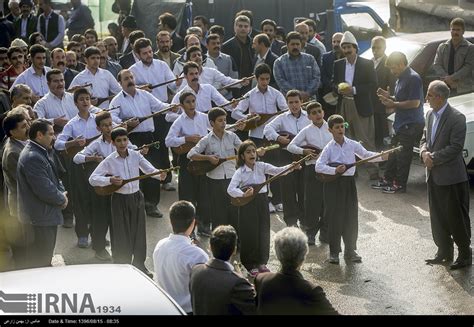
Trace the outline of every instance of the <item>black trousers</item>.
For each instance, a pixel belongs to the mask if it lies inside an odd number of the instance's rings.
[[[239,233],[241,247],[240,248],[240,259],[245,268],[250,271],[250,270],[258,267],[258,265],[267,263],[269,258],[270,242],[270,217],[268,205],[268,198],[266,193],[259,193],[254,200],[244,206],[238,207]]]
[[[208,179],[206,175],[197,176],[190,174],[187,169],[187,166],[189,162],[185,154],[178,156],[178,165],[180,166],[178,180],[178,194],[179,200],[185,200],[195,204],[198,223],[198,227],[203,224],[208,227],[211,221]]]
[[[284,216],[284,220],[287,226],[297,226],[297,221],[303,219],[304,213],[304,171],[305,167],[303,165],[301,170],[296,170],[280,178],[281,182],[281,190]],[[293,160],[293,155],[289,152],[285,150],[281,150],[280,156],[282,165],[290,164]]]
[[[72,164],[71,169],[71,180],[73,181],[72,185],[74,186],[73,196],[74,208],[74,215],[76,219],[75,230],[77,237],[88,237],[90,230],[90,226],[94,210],[94,199],[96,196],[93,187],[89,184],[85,165],[79,164]]]
[[[25,238],[26,246],[24,262],[24,268],[30,268],[47,267],[51,266],[52,259],[56,242],[57,230],[57,226],[43,226],[25,225],[24,231],[26,234]]]
[[[159,203],[160,199],[160,181],[156,179],[152,178],[147,178],[140,181],[140,188],[144,194],[145,202],[148,204],[155,206]],[[132,143],[138,147],[147,144],[154,142],[155,140],[152,132],[140,132],[129,134],[129,138]],[[160,155],[159,150],[153,147],[149,149],[149,151],[145,157],[151,164],[157,168],[159,167]]]
[[[394,181],[401,186],[406,187],[413,155],[413,149],[414,145],[418,145],[423,132],[424,125],[420,124],[409,124],[401,127],[392,140],[392,145],[395,146],[402,145],[403,149],[398,152],[394,152],[390,154],[386,165],[385,178],[388,181]]]
[[[141,191],[131,194],[127,194],[113,193],[111,197],[112,232],[112,255],[114,263],[132,264],[140,270],[145,271],[146,248],[146,231],[145,208],[144,196]]]
[[[375,139],[375,146],[377,150],[381,150],[383,148],[384,144],[383,140],[387,135],[388,137],[388,131],[387,116],[385,112],[375,111],[374,113],[374,117]],[[383,107],[383,110],[385,111],[385,107]]]
[[[106,237],[109,227],[111,227],[111,196],[104,196],[94,195],[94,207],[91,224],[91,230],[92,248],[96,251],[100,251],[106,248]],[[112,228],[110,228],[111,237],[113,237],[113,232]]]
[[[271,203],[276,205],[282,203],[282,196],[281,181],[282,180],[278,179],[268,185],[272,194]],[[263,158],[265,162],[266,162],[276,166],[281,166],[281,151],[282,150],[278,149],[267,152]],[[265,140],[253,137],[249,138],[256,144],[257,148],[264,146]]]
[[[327,237],[328,225],[324,213],[324,200],[323,183],[316,179],[315,164],[305,166],[304,175],[304,203],[305,211],[303,224],[305,228],[306,234],[310,237],[314,237],[320,229],[320,236],[323,235],[323,239]]]
[[[452,185],[436,185],[430,176],[428,183],[428,193],[432,233],[433,239],[439,250],[439,255],[452,253],[453,245],[453,241],[457,245],[460,252],[466,253],[469,249],[471,242],[471,229],[469,213],[469,185],[468,181]]]
[[[337,254],[341,251],[341,236],[344,242],[345,251],[356,250],[356,245],[358,234],[358,200],[355,180],[353,176],[342,176],[334,181],[324,183],[323,187],[324,191],[325,216],[328,222],[328,232],[330,253]]]
[[[160,142],[158,150],[157,148],[158,156],[158,160],[156,168],[165,169],[172,167],[169,158],[169,148],[165,144],[165,139],[167,135],[172,124],[165,120],[165,115],[158,115],[153,118],[154,122],[155,130],[153,134],[155,140]],[[172,178],[172,174],[170,171],[163,183],[167,183],[171,182]]]
[[[74,190],[71,171],[74,164],[71,158],[66,158],[57,151],[57,156],[59,159],[65,170],[65,172],[61,179],[65,188],[68,193],[68,200],[69,198],[68,206],[62,211],[64,222],[73,222],[74,218],[74,214],[73,205],[74,201],[73,199],[75,190]]]
[[[212,229],[214,229],[218,226],[223,225],[232,225],[238,231],[238,211],[236,207],[231,205],[230,198],[227,192],[228,185],[230,184],[231,179],[216,179],[208,178],[209,186],[209,191],[211,203],[211,215]]]

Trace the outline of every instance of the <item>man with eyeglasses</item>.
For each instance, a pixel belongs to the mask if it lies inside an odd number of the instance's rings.
[[[15,80],[20,74],[26,70],[24,63],[25,58],[23,52],[21,48],[15,47],[11,47],[5,55],[0,53],[0,60],[2,60],[4,56],[10,62],[10,66],[4,71],[0,75],[0,88],[9,90],[13,84]]]

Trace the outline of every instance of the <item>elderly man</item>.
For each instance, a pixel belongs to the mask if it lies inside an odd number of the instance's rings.
[[[473,79],[472,72],[474,68],[474,46],[463,37],[465,30],[465,24],[463,18],[454,18],[450,24],[451,39],[439,45],[436,54],[434,61],[433,69],[440,79],[446,82],[450,88],[452,95],[467,93],[473,91]]]
[[[293,89],[300,91],[303,103],[309,99],[315,97],[320,84],[320,69],[314,57],[301,51],[303,42],[301,34],[297,32],[290,32],[287,37],[287,44],[288,52],[277,59],[274,63],[274,74],[276,81],[280,88],[280,91],[284,94]]]
[[[107,49],[108,60],[115,62],[118,62],[118,43],[116,38],[112,36],[108,36],[103,39],[103,41]]]
[[[432,109],[427,115],[427,120],[420,146],[421,157],[426,167],[431,224],[433,239],[438,249],[434,258],[425,261],[430,264],[437,264],[447,261],[453,261],[453,240],[458,248],[458,256],[455,262],[450,266],[452,270],[458,269],[472,265],[471,230],[469,211],[469,187],[468,176],[462,154],[466,135],[466,117],[459,111],[451,107],[447,101],[450,92],[448,87],[443,81],[433,81],[428,88],[426,98]]]
[[[293,227],[286,227],[276,234],[274,240],[274,246],[277,257],[281,264],[280,272],[274,273],[269,272],[258,274],[255,280],[255,286],[257,293],[257,313],[265,315],[337,315],[338,313],[332,306],[328,300],[323,290],[320,286],[315,286],[304,278],[300,271],[308,252],[307,237],[299,228]]]
[[[341,45],[345,58],[334,62],[333,83],[334,90],[339,94],[337,109],[349,124],[349,128],[346,130],[349,137],[362,142],[365,148],[371,151],[375,150],[375,141],[374,118],[373,114],[374,110],[374,104],[377,87],[377,78],[373,63],[369,60],[358,56],[358,45],[357,41],[351,32],[345,32],[341,41]],[[370,179],[375,180],[379,179],[378,168],[375,164],[367,164],[369,172]]]

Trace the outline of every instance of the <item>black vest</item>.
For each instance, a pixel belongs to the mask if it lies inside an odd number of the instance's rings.
[[[59,15],[54,12],[51,12],[50,18],[48,24],[48,32],[46,36],[46,29],[45,16],[44,14],[40,15],[39,19],[40,21],[40,31],[44,37],[46,42],[50,42],[54,40],[57,36],[59,33]]]

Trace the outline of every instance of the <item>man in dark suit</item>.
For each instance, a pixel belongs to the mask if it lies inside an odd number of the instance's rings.
[[[261,22],[261,27],[262,33],[266,33],[269,38],[271,43],[271,51],[277,55],[279,57],[282,53],[282,47],[286,46],[285,45],[285,42],[275,39],[277,26],[276,22],[270,19],[265,19],[265,20]]]
[[[239,274],[235,272],[233,267],[229,260],[236,249],[237,235],[235,230],[231,225],[217,227],[212,233],[210,244],[211,250],[214,258],[210,259],[207,263],[194,266],[191,273],[190,286],[193,311],[193,315],[232,315],[255,314],[255,291],[252,285],[244,278]]]
[[[222,52],[231,56],[236,64],[239,74],[239,78],[251,76],[253,72],[253,65],[255,53],[252,48],[252,40],[249,35],[251,27],[251,20],[246,16],[240,15],[235,18],[234,25],[235,36],[225,42],[222,46]],[[244,94],[251,89],[250,83],[247,87],[242,87],[239,93]]]
[[[334,66],[334,62],[344,57],[340,44],[344,33],[334,33],[332,37],[332,44],[333,50],[322,55],[321,76],[321,87],[319,90],[319,95],[318,99],[320,99],[324,109],[326,121],[331,115],[336,113],[336,107],[334,104],[330,104],[325,101],[323,97],[328,93],[333,91],[332,85],[332,81]]]
[[[59,178],[56,165],[50,153],[54,134],[52,123],[46,120],[38,119],[32,123],[29,132],[30,141],[21,152],[19,159],[17,171],[18,199],[18,216],[20,221],[32,229],[32,242],[27,245],[25,262],[31,267],[45,267],[50,266],[56,241],[57,227],[63,223],[62,209],[66,208],[68,201],[65,190]]]
[[[301,230],[295,227],[286,227],[276,234],[274,240],[274,246],[277,257],[281,264],[281,270],[277,273],[270,273],[272,272],[258,274],[255,280],[255,286],[257,293],[257,313],[264,315],[337,315],[338,313],[332,306],[328,300],[322,288],[314,285],[310,282],[304,279],[300,271],[302,265],[308,252],[307,237]]]
[[[20,6],[22,13],[20,17],[14,22],[16,37],[20,38],[28,43],[30,35],[37,31],[37,18],[32,13],[32,8],[33,4],[32,4],[31,0],[20,0]]]
[[[131,67],[135,63],[140,61],[140,59],[136,53],[132,50],[131,51],[123,55],[119,58],[119,62],[120,66],[124,69],[127,69]],[[144,32],[140,30],[137,30],[132,32],[129,36],[130,44],[133,45],[135,41],[141,38],[144,38],[145,36]]]
[[[426,97],[432,109],[428,114],[426,124],[420,146],[421,157],[426,167],[431,224],[433,238],[438,250],[434,258],[425,261],[430,264],[437,264],[452,261],[453,257],[453,241],[458,247],[458,256],[455,262],[450,266],[452,270],[472,265],[471,230],[469,212],[469,187],[468,176],[462,154],[466,135],[466,117],[460,112],[449,105],[447,101],[450,91],[447,83],[437,80],[430,83]]]
[[[171,51],[175,52],[177,53],[180,49],[184,48],[184,41],[182,37],[177,33],[176,29],[178,24],[175,16],[168,12],[166,12],[159,16],[159,26],[158,26],[160,31],[167,31],[170,33],[172,42],[171,47]]]
[[[175,61],[181,56],[177,53],[171,51],[172,42],[170,33],[166,31],[160,31],[156,37],[156,42],[158,50],[155,54],[157,58],[166,62],[173,72]]]
[[[339,94],[337,106],[337,112],[341,114],[350,127],[345,130],[348,137],[363,143],[365,148],[370,151],[375,151],[374,116],[373,117],[375,99],[377,87],[377,79],[373,63],[369,60],[358,56],[358,46],[357,41],[351,32],[345,32],[341,41],[341,47],[344,53],[345,58],[334,62],[333,85],[334,91]],[[376,180],[379,178],[378,173],[378,168],[374,163],[366,166],[369,171],[370,179]]]
[[[393,94],[396,77],[390,72],[390,70],[385,64],[387,57],[385,54],[386,46],[385,38],[381,36],[372,38],[371,45],[373,56],[372,61],[373,61],[377,76],[377,88],[389,91],[390,94]],[[375,145],[377,150],[381,150],[384,144],[383,139],[389,135],[386,108],[377,97],[374,103],[374,116],[375,138]]]
[[[273,67],[275,60],[279,57],[274,53],[272,52],[270,47],[271,45],[270,40],[266,34],[262,33],[257,35],[253,39],[252,48],[255,50],[256,56],[254,59],[254,70],[257,65],[264,63],[268,65],[273,72]],[[279,89],[273,74],[272,74],[270,82],[270,86],[271,86],[278,90]],[[256,87],[256,78],[252,82],[252,87]]]

